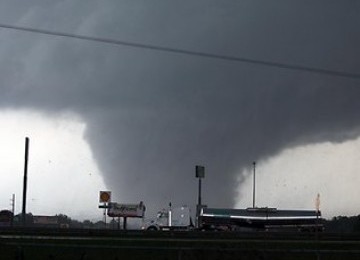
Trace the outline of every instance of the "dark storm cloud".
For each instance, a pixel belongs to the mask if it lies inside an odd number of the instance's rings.
[[[86,137],[107,184],[119,200],[127,202],[143,200],[152,207],[163,207],[170,201],[176,204],[194,204],[196,200],[196,181],[194,177],[195,164],[204,164],[207,170],[204,191],[205,203],[215,206],[232,206],[237,179],[242,169],[250,166],[252,161],[271,155],[286,147],[329,140],[338,142],[359,136],[359,80],[215,59],[140,49],[12,31],[1,29],[0,63],[1,91],[0,104],[4,107],[22,107],[57,113],[70,110],[79,113],[87,123]],[[360,43],[359,20],[360,5],[353,1],[308,1],[300,3],[296,1],[280,1],[275,4],[266,1],[183,1],[176,3],[161,1],[103,1],[101,5],[94,1],[79,2],[61,1],[54,5],[46,1],[27,1],[26,7],[15,1],[0,1],[1,22],[143,43],[227,55],[354,73],[359,73],[360,62],[358,48]]]

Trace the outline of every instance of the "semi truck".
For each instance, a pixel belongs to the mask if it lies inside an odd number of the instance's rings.
[[[190,208],[186,206],[172,208],[170,203],[169,209],[164,209],[158,212],[155,219],[144,220],[142,227],[143,230],[150,230],[154,231],[161,230],[165,231],[166,230],[189,230],[193,229],[193,225],[190,214]]]

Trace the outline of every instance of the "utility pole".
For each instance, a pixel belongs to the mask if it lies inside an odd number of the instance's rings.
[[[253,165],[253,208],[255,208],[255,191],[256,193],[255,187],[255,183],[256,179],[255,175],[256,163],[254,160]]]
[[[28,164],[29,143],[29,139],[27,136],[25,139],[25,158],[24,171],[23,190],[23,195],[22,214],[22,225],[25,226],[26,226],[26,202],[27,182]]]

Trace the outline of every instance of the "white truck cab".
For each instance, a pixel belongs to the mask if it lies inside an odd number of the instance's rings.
[[[186,230],[193,228],[193,227],[190,215],[190,211],[189,207],[185,206],[174,208],[170,206],[168,210],[163,209],[157,213],[157,218],[146,221],[142,227],[143,230]]]

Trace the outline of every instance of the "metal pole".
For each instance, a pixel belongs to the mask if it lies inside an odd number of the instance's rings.
[[[124,219],[123,226],[123,230],[127,230],[127,217],[122,218]]]
[[[172,205],[170,201],[169,205],[168,218],[168,227],[171,227],[172,225],[172,207],[171,209]]]
[[[256,192],[255,187],[255,183],[256,179],[255,175],[256,163],[254,160],[253,165],[253,208],[255,208],[255,190]]]
[[[199,180],[198,187],[198,203],[196,209],[196,227],[199,227],[199,220],[200,212],[203,206],[202,207],[201,192],[201,179],[205,177],[205,168],[206,167],[197,165],[196,167],[195,165],[196,178],[200,179]]]
[[[201,196],[201,186],[202,188],[201,182],[201,178],[197,178],[199,179],[198,188],[198,205],[201,206],[202,205]]]
[[[104,214],[103,212],[104,216],[105,230],[107,227],[107,222],[106,218],[107,212],[107,203],[104,203]]]
[[[200,226],[199,220],[200,212],[202,207],[201,194],[201,179],[199,176],[198,181],[199,179],[198,184],[198,203],[196,209],[196,227],[199,228]]]
[[[25,139],[25,159],[24,172],[23,191],[23,195],[22,214],[22,225],[25,226],[26,226],[26,202],[27,194],[26,196],[27,190],[27,181],[28,165],[28,161],[29,143],[29,139],[27,136]]]

